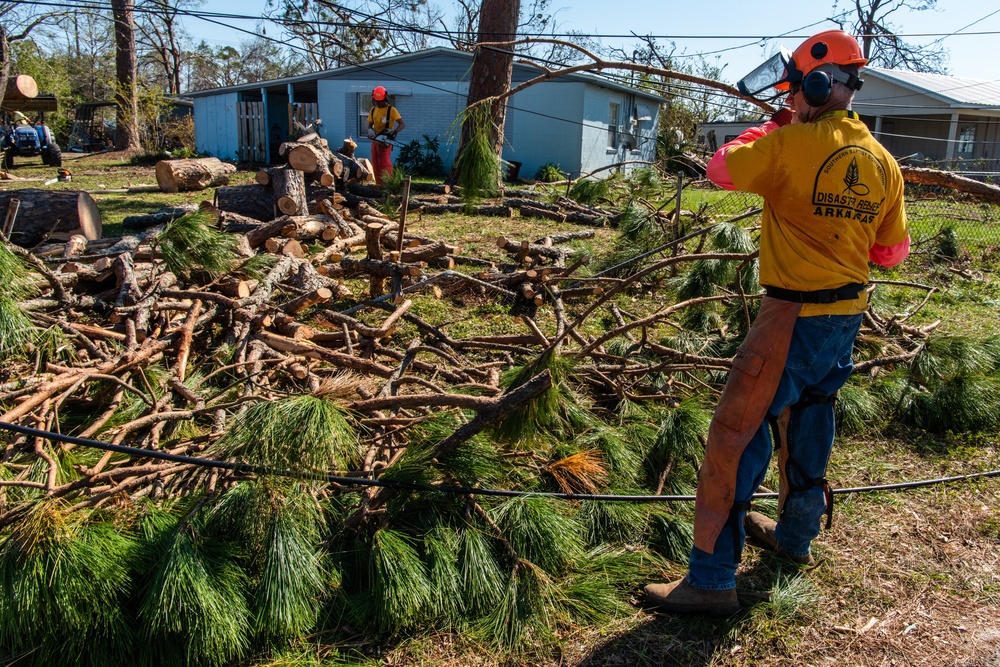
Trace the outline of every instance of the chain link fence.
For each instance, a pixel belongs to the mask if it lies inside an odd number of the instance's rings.
[[[934,188],[906,183],[905,204],[914,247],[943,245],[951,250],[945,254],[991,255],[1000,244],[1000,207],[981,198],[945,188]],[[735,191],[727,193],[712,203],[704,210],[704,214],[716,221],[731,220],[763,206],[763,199],[757,195]],[[748,217],[745,222],[759,222],[759,216]]]

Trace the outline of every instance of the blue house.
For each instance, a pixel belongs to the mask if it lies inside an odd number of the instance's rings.
[[[296,124],[303,126],[321,118],[320,133],[334,149],[350,136],[358,143],[357,155],[368,157],[367,120],[371,90],[379,84],[387,88],[391,102],[404,118],[407,127],[397,140],[404,143],[427,136],[440,139],[439,153],[447,169],[454,160],[458,144],[459,115],[465,108],[473,54],[442,47],[285,79],[186,93],[194,101],[196,151],[223,159],[268,163],[277,162],[280,143],[298,135]],[[520,165],[521,176],[532,176],[542,164],[552,163],[574,176],[585,175],[615,163],[624,162],[626,171],[654,158],[661,97],[593,75],[580,73],[556,78],[527,88],[508,99],[503,159]],[[514,62],[513,87],[542,74],[543,70],[523,62]]]

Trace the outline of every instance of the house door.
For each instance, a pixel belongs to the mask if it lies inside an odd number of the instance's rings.
[[[264,109],[264,103],[260,101],[243,101],[238,103],[238,160],[245,162],[266,163],[267,131]]]
[[[290,136],[298,137],[304,134],[308,131],[310,125],[316,121],[318,116],[318,103],[293,103],[288,105],[288,112],[289,118],[288,123]],[[316,128],[317,133],[321,134],[320,128]]]

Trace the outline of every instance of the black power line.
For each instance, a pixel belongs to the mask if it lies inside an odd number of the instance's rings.
[[[696,500],[694,495],[652,495],[580,494],[553,492],[538,492],[437,485],[425,485],[398,481],[348,477],[324,473],[301,471],[195,457],[148,449],[143,449],[62,434],[0,421],[0,429],[24,435],[120,453],[139,458],[149,458],[245,473],[273,476],[312,481],[322,481],[343,486],[382,487],[408,491],[431,492],[499,497],[521,497],[530,496],[575,501],[648,502],[688,502]],[[833,494],[842,494],[912,489],[953,482],[999,477],[1000,470],[874,486],[833,489]],[[778,498],[778,493],[754,493],[754,499]]]

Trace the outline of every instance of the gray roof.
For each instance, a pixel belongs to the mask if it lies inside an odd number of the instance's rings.
[[[1000,81],[987,81],[947,75],[865,67],[862,74],[872,75],[927,95],[955,107],[977,107],[1000,108]]]
[[[322,79],[333,78],[359,71],[370,71],[373,75],[381,76],[380,69],[395,64],[418,58],[425,58],[437,55],[466,58],[471,62],[474,54],[446,47],[436,47],[411,53],[400,54],[360,64],[316,72],[285,78],[183,93],[187,97],[194,98],[243,91],[257,91],[263,88],[273,88],[284,87],[290,84],[294,86]],[[561,80],[582,81],[607,88],[637,95],[659,103],[666,102],[665,98],[643,90],[616,83],[604,77],[587,73],[575,73],[555,78]],[[515,61],[514,67],[519,69],[530,78],[544,74],[545,70],[522,61]]]

